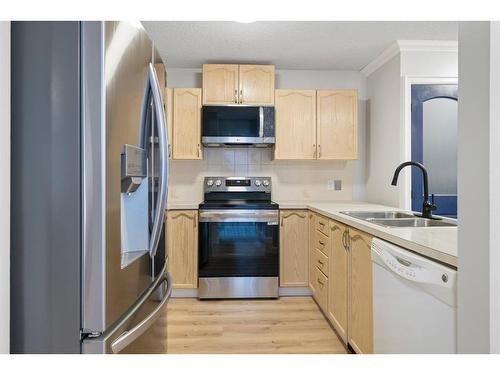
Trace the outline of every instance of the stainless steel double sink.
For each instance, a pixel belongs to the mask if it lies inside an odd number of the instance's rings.
[[[412,214],[396,211],[344,211],[340,213],[378,225],[386,227],[417,227],[415,228],[424,227],[457,227],[457,222],[445,219],[429,219],[418,217]]]

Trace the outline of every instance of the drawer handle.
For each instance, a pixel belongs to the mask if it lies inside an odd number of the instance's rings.
[[[325,226],[325,223],[324,223],[320,221],[318,223],[320,224],[318,225]]]
[[[319,244],[324,246],[325,244],[323,241],[319,240]]]
[[[322,288],[324,285],[324,283],[320,280],[322,279],[318,278],[317,281],[319,285],[321,285]]]
[[[322,260],[318,260],[318,262],[319,264],[324,265],[324,262]]]

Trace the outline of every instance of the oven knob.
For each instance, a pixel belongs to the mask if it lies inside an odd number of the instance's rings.
[[[263,180],[263,182],[262,182],[265,187],[269,186],[269,181],[267,180]]]
[[[207,186],[209,186],[209,187],[213,185],[214,181],[213,183],[213,180],[208,180],[207,182]]]
[[[221,180],[217,180],[216,179],[215,184],[217,187],[222,185],[220,184],[222,183]]]
[[[254,184],[257,186],[260,186],[261,185],[261,181],[259,180],[255,180]]]

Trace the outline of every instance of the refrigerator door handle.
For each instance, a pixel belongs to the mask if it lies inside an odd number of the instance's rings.
[[[154,220],[150,240],[150,256],[153,257],[156,255],[157,249],[163,226],[168,192],[168,179],[169,175],[168,164],[168,139],[166,119],[164,108],[163,100],[158,79],[153,64],[149,62],[148,71],[148,80],[153,99],[153,104],[156,122],[158,126],[159,159],[158,194],[154,214]]]
[[[134,341],[146,331],[158,318],[161,313],[164,306],[169,299],[172,291],[172,281],[170,275],[166,270],[158,280],[143,298],[141,298],[141,302],[145,302],[155,291],[159,287],[166,281],[167,283],[167,290],[163,298],[152,312],[138,324],[132,328],[124,332],[115,340],[111,344],[112,353],[118,353],[121,351]]]

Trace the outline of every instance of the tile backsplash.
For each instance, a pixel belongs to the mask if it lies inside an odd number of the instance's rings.
[[[336,161],[299,161],[289,160],[285,161],[272,159],[273,148],[205,148],[203,152],[204,159],[200,161],[174,160],[170,162],[171,170],[169,188],[169,200],[173,202],[184,203],[182,202],[197,203],[203,200],[202,188],[203,178],[207,176],[270,176],[273,184],[273,200],[278,201],[344,200],[352,200],[352,168],[350,162]],[[341,180],[342,190],[328,190],[328,180]]]

